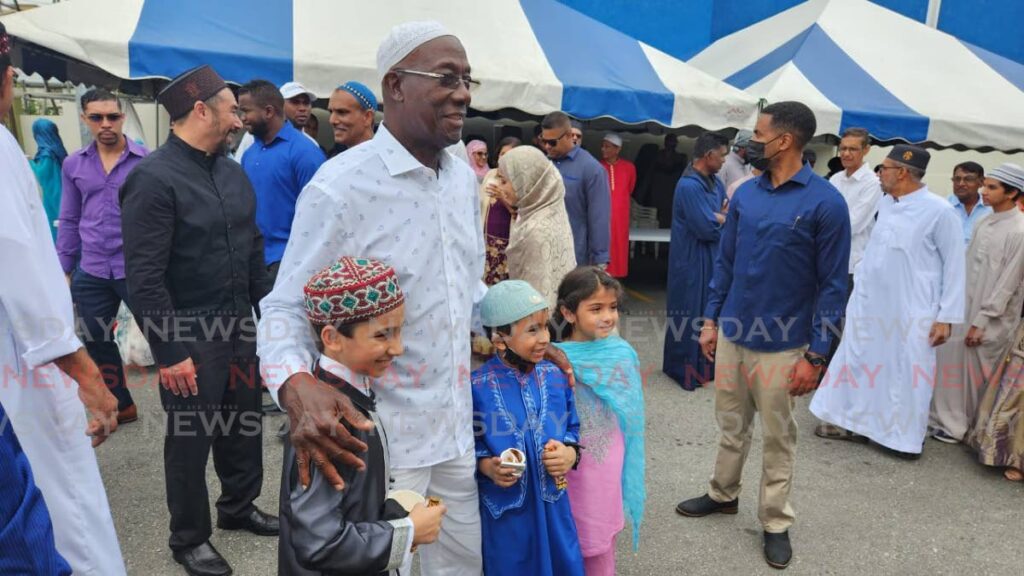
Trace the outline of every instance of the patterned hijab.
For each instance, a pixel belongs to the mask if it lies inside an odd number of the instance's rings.
[[[573,237],[564,201],[565,188],[559,171],[544,154],[532,146],[518,146],[507,153],[499,160],[499,168],[509,179],[517,197],[518,219],[512,223],[506,255],[511,279],[525,280],[547,298],[550,305],[554,306],[557,300],[557,288],[563,277],[576,267]]]

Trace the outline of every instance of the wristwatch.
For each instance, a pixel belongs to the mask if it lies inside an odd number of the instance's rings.
[[[825,366],[826,362],[826,358],[806,352],[805,352],[803,356],[805,360],[815,368],[820,368]]]

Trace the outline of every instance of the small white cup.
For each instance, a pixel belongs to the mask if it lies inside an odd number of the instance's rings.
[[[502,452],[500,456],[501,462],[501,467],[507,468],[511,468],[515,477],[521,477],[526,468],[526,457],[523,452],[515,448],[508,448]]]

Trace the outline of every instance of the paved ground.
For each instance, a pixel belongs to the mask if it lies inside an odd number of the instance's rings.
[[[977,466],[965,449],[929,441],[923,457],[914,463],[897,460],[875,447],[823,441],[811,434],[815,422],[802,398],[798,411],[800,436],[793,498],[798,520],[791,532],[795,556],[788,574],[829,575],[862,574],[1020,574],[1024,553],[1020,540],[1024,506],[1024,485],[1008,483],[999,472]],[[714,456],[716,438],[712,390],[682,391],[660,373],[661,352],[660,315],[664,294],[636,282],[630,286],[652,301],[631,300],[627,307],[632,319],[624,326],[650,375],[646,383],[647,406],[648,504],[640,551],[634,554],[624,536],[619,543],[619,575],[688,574],[774,574],[762,561],[760,527],[756,517],[756,499],[760,473],[760,435],[756,433],[748,464],[740,514],[699,519],[682,518],[673,512],[677,501],[704,493]],[[167,524],[162,463],[163,417],[154,387],[146,385],[135,393],[143,415],[140,422],[125,427],[99,450],[100,463],[129,573],[135,575],[183,574],[167,550]],[[276,574],[276,540],[217,530],[212,540],[241,576]],[[257,504],[265,510],[276,510],[281,447],[273,435],[283,416],[266,419],[264,491]],[[211,463],[208,474],[212,502],[220,491]]]

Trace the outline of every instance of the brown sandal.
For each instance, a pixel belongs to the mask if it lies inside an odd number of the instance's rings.
[[[1024,481],[1024,474],[1019,470],[1015,468],[1006,468],[1004,472],[1004,477],[1008,480],[1012,482],[1020,482]]]
[[[815,428],[814,433],[816,436],[827,439],[847,441],[866,444],[870,440],[866,437],[833,425],[826,423],[821,423]]]

